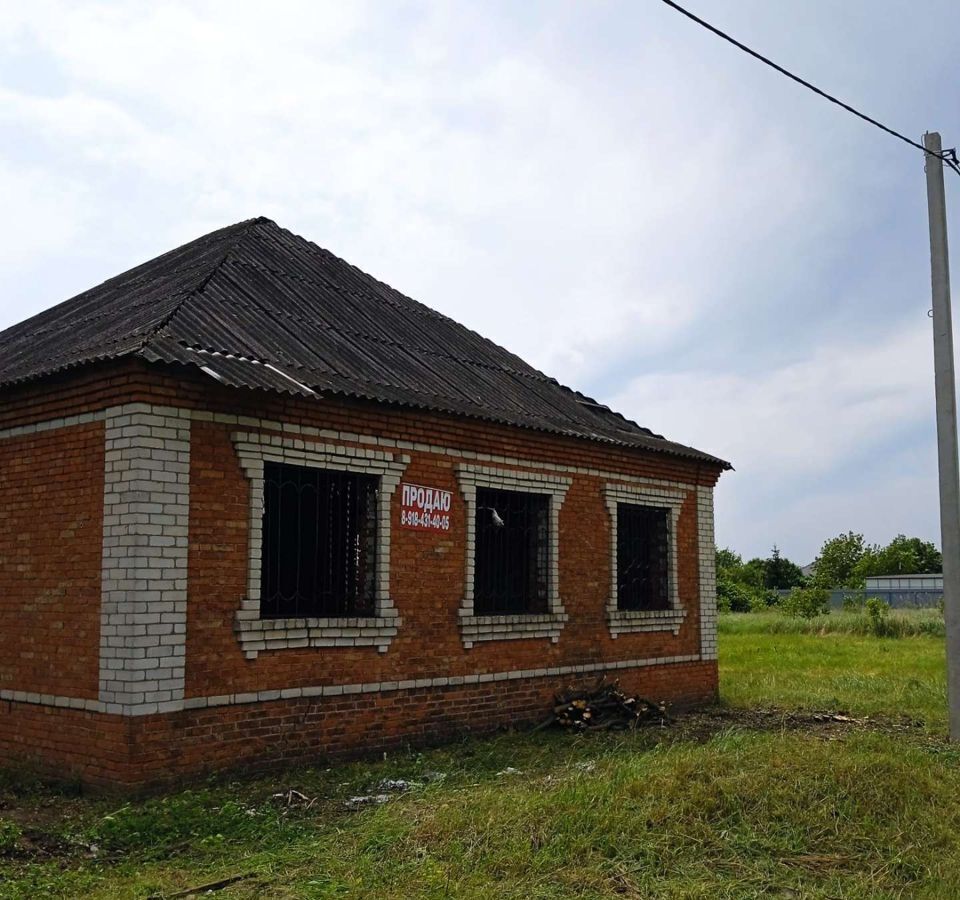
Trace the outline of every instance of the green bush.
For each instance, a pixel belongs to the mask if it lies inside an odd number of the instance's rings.
[[[865,609],[866,601],[866,595],[863,590],[849,592],[844,594],[842,604],[843,610],[849,612],[861,612]]]
[[[874,635],[879,637],[890,636],[891,632],[889,617],[890,607],[888,603],[879,597],[871,597],[866,600],[865,608],[867,617],[870,623],[871,630]]]
[[[745,612],[750,611],[750,593],[744,585],[721,576],[718,580],[717,589],[717,599],[718,609],[723,612]]]
[[[717,588],[717,600],[718,610],[722,612],[762,612],[777,604],[780,596],[774,591],[740,582],[721,575],[718,579]]]
[[[780,603],[781,610],[789,616],[795,618],[811,619],[829,611],[829,591],[823,588],[813,587],[800,587],[792,590]]]
[[[764,591],[764,598],[768,608],[775,608],[779,607],[783,594],[782,596],[779,590],[769,589]]]

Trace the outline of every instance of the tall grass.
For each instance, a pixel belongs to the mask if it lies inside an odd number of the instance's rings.
[[[945,637],[945,627],[942,613],[934,609],[912,610],[893,610],[882,620],[878,630],[877,620],[862,611],[836,611],[809,619],[797,618],[784,615],[774,609],[768,612],[750,613],[726,613],[719,616],[718,630],[722,634],[789,634],[878,636],[896,638],[922,636]]]

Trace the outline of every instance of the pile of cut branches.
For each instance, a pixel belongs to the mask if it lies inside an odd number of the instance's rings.
[[[665,724],[668,719],[666,702],[655,703],[642,697],[626,695],[619,687],[619,681],[608,682],[602,677],[592,689],[571,689],[556,695],[552,717],[544,725],[555,724],[578,731],[595,730],[619,730],[632,729],[642,724]]]

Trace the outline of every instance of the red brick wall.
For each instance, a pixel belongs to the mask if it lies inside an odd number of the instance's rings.
[[[452,491],[451,530],[445,534],[401,528],[399,500],[394,498],[391,543],[391,596],[404,622],[386,653],[380,654],[375,647],[262,650],[257,660],[246,660],[233,631],[234,615],[247,588],[247,528],[249,483],[240,468],[230,437],[236,426],[194,422],[191,438],[191,508],[186,683],[186,697],[210,696],[313,685],[386,681],[561,666],[625,659],[688,655],[699,653],[699,582],[695,491],[691,491],[681,511],[677,533],[679,597],[688,614],[678,636],[668,632],[623,634],[615,640],[610,637],[605,609],[610,589],[610,521],[603,494],[604,479],[576,474],[560,513],[559,593],[570,618],[555,645],[543,638],[482,642],[467,650],[462,645],[458,617],[465,581],[466,521],[454,467],[460,459],[413,451],[403,480]]]
[[[154,774],[132,769],[131,757],[133,720],[115,715],[0,700],[0,765],[65,780],[76,779],[88,784],[107,785],[113,784],[132,785],[157,780]]]
[[[601,478],[575,474],[560,514],[559,592],[569,617],[556,645],[544,639],[483,642],[468,650],[462,646],[457,617],[464,585],[465,509],[453,469],[462,460],[414,450],[403,480],[453,490],[452,529],[445,535],[401,528],[398,496],[394,499],[390,592],[404,623],[384,655],[372,647],[263,651],[256,660],[245,660],[233,632],[233,616],[246,589],[248,487],[231,444],[232,426],[195,421],[192,426],[189,585],[185,694],[187,698],[313,685],[397,680],[696,654],[699,650],[696,496],[691,489],[678,521],[679,593],[688,614],[680,632],[609,635],[604,614],[610,582],[609,521]],[[547,707],[558,680],[543,678],[478,685],[229,706],[123,720],[115,716],[0,702],[0,762],[27,758],[62,775],[69,770],[89,780],[132,784],[254,761],[349,755],[406,741],[429,742],[475,727],[493,728],[498,721],[537,720]],[[96,698],[98,673],[100,544],[102,531],[103,431],[98,423],[0,442],[0,580],[17,572],[15,593],[0,582],[0,688]],[[192,369],[111,362],[0,394],[0,428],[138,401],[228,413],[539,461],[712,486],[720,470],[688,460],[440,415],[335,399],[311,400],[221,387]],[[626,686],[658,698],[694,703],[716,695],[716,663],[702,662],[616,671]],[[24,483],[30,485],[30,502],[20,500]]]
[[[89,424],[0,440],[0,666],[0,689],[96,699],[99,691],[100,589],[104,463],[103,423]]]

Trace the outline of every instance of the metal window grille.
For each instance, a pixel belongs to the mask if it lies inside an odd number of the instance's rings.
[[[476,614],[531,614],[548,612],[549,551],[549,495],[479,488],[477,494],[474,584],[474,609]]]
[[[264,468],[265,498],[261,574],[261,618],[368,616],[375,615],[377,512],[378,480],[375,476],[268,462]]]
[[[617,508],[617,609],[633,611],[669,609],[669,534],[668,513],[667,509],[620,503]]]

